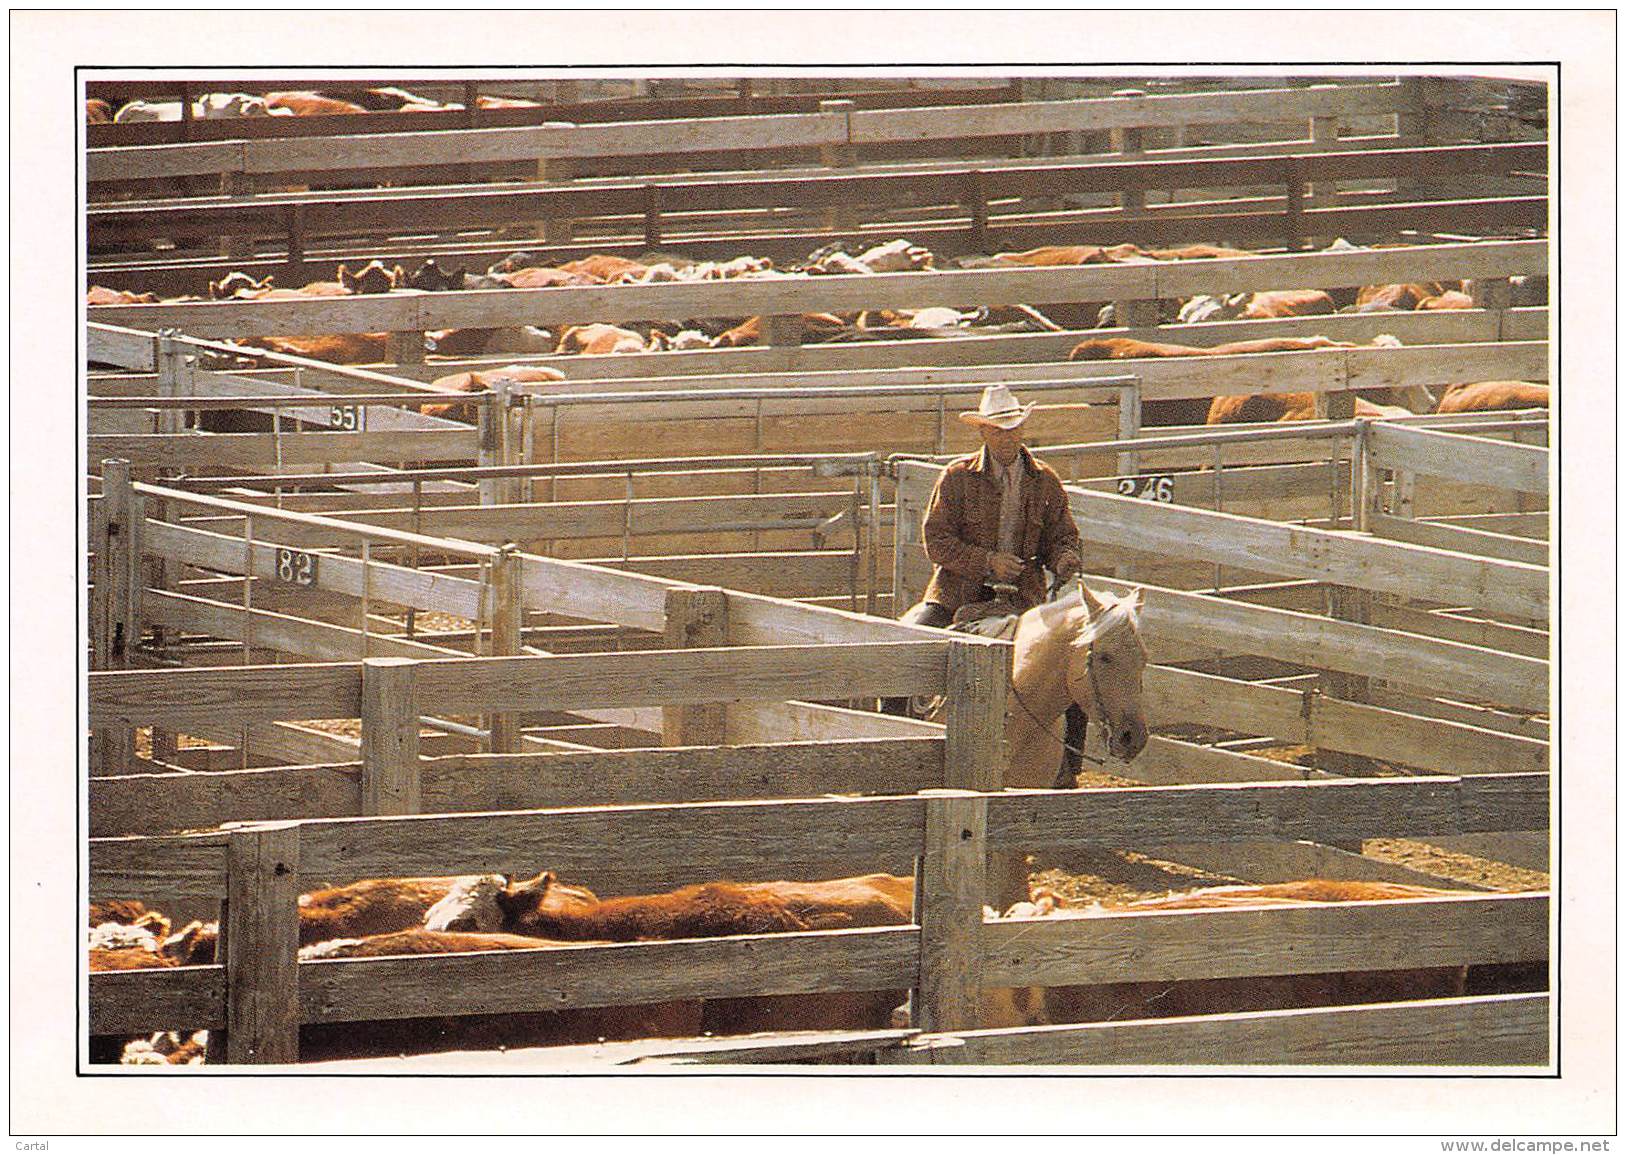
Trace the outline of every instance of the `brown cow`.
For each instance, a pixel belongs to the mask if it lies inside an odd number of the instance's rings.
[[[489,1050],[593,1043],[599,1041],[700,1035],[702,1006],[697,998],[642,1005],[343,1023],[307,1024],[300,1031],[301,1062],[460,1050]],[[312,960],[544,949],[564,945],[559,942],[511,934],[431,932],[420,928],[403,932],[324,944],[301,952],[302,959]]]
[[[237,299],[242,300],[259,300],[296,299],[312,297],[331,297],[351,295],[353,290],[340,280],[310,282],[298,289],[276,288],[272,285],[274,278],[271,274],[260,280],[240,271],[233,271],[220,280],[209,282],[209,297],[213,300]],[[341,278],[350,275],[342,263],[339,267]]]
[[[481,876],[448,876],[369,879],[299,895],[300,945],[305,946],[340,939],[348,940],[421,929],[429,912],[458,886]],[[194,921],[162,942],[158,952],[173,961],[161,965],[198,965],[213,962],[219,924]]]
[[[648,346],[644,338],[636,332],[612,325],[595,323],[567,328],[561,334],[555,351],[560,354],[578,354],[601,355],[645,352]]]
[[[1381,971],[1118,983],[1044,988],[1042,1022],[1060,1023],[1155,1018],[1460,996],[1465,988],[1465,966]],[[1470,893],[1389,883],[1314,879],[1276,884],[1217,887],[1155,899],[1095,906],[1057,916],[1082,918],[1145,912],[1449,897]]]
[[[1195,244],[1171,248],[1145,250],[1148,255],[1159,261],[1202,259],[1228,259],[1254,256],[1253,252],[1216,245],[1204,244]]]
[[[600,899],[589,890],[561,883],[552,872],[544,871],[534,879],[510,884],[495,897],[503,915],[503,928],[519,933],[563,940],[598,940],[623,941],[756,934],[814,929],[785,899],[760,888],[726,881],[698,884],[667,893]]]
[[[1436,412],[1443,414],[1487,411],[1544,409],[1549,408],[1550,389],[1548,385],[1522,381],[1488,381],[1450,386],[1440,401]]]
[[[138,900],[118,899],[92,901],[89,905],[88,925],[92,928],[108,923],[135,924],[137,920],[150,913],[145,904]]]
[[[1153,259],[1149,253],[1132,244],[1121,244],[1114,246],[1076,245],[1068,246],[1046,246],[1026,251],[997,253],[991,260],[996,264],[1042,267],[1066,266],[1088,264],[1137,262]]]
[[[763,344],[764,317],[754,316],[729,329],[713,339],[711,345],[715,348],[741,347]],[[852,329],[851,324],[838,316],[826,313],[801,314],[804,336],[818,340],[826,340],[849,333]]]
[[[1423,299],[1416,306],[1417,311],[1471,309],[1475,307],[1473,300],[1467,293],[1455,290],[1449,290],[1443,293]]]
[[[1068,356],[1073,361],[1181,357],[1295,351],[1351,346],[1322,336],[1309,337],[1279,337],[1230,342],[1206,348],[1147,342],[1129,338],[1093,338],[1078,342]],[[1147,426],[1195,425],[1208,423],[1212,398],[1187,398],[1175,400],[1142,402],[1142,421]]]
[[[337,271],[338,282],[351,294],[382,294],[407,285],[407,276],[402,266],[398,264],[389,269],[380,261],[375,259],[363,266],[352,274],[344,264],[340,264]]]
[[[502,109],[542,107],[538,102],[526,99],[506,96],[477,94],[476,99],[476,108],[481,109]]]
[[[304,945],[340,938],[355,938],[404,930],[421,925],[426,912],[446,895],[459,880],[455,877],[406,877],[363,880],[343,886],[328,888],[301,895],[299,899],[300,943]]]
[[[438,378],[428,384],[431,388],[445,393],[470,394],[497,387],[504,380],[520,383],[550,383],[565,380],[565,375],[558,370],[543,366],[511,365],[496,369],[481,371],[466,371]],[[441,405],[425,405],[420,410],[422,414],[456,420],[475,422],[475,406],[471,401]]]
[[[442,357],[470,357],[491,354],[553,353],[557,347],[551,331],[531,326],[506,326],[506,327],[433,330],[425,334],[425,351]]]
[[[1213,399],[1205,419],[1205,424],[1313,420],[1316,416],[1316,394],[1308,392],[1221,396]],[[1434,395],[1423,386],[1390,386],[1356,391],[1353,416],[1375,418],[1432,412],[1435,404]],[[1264,352],[1303,348],[1354,347],[1346,343],[1334,342],[1322,337],[1309,338],[1274,338],[1261,341],[1235,342],[1215,347],[1215,352]],[[1373,347],[1400,347],[1399,339],[1381,334],[1372,341]]]
[[[747,883],[715,882],[690,886],[667,893],[602,899],[585,889],[564,884],[548,871],[534,879],[511,883],[493,895],[504,930],[568,941],[624,941],[839,929],[906,924],[910,922],[914,884],[911,878],[882,874],[814,882],[787,881]],[[769,1030],[884,1028],[905,990],[786,996],[759,996],[707,1000],[703,1030],[716,1034],[738,1034]],[[493,919],[474,902],[463,912],[451,912],[443,924],[450,928]]]
[[[600,279],[577,272],[568,272],[561,268],[523,267],[504,274],[497,274],[509,287],[524,289],[563,287],[581,287],[597,285],[603,283]]]
[[[1337,310],[1330,295],[1320,290],[1287,290],[1252,293],[1246,307],[1240,314],[1241,319],[1274,319],[1302,316],[1333,315]]]
[[[340,364],[369,364],[386,362],[388,358],[388,333],[364,333],[360,334],[335,334],[308,336],[270,336],[247,339],[244,344],[277,353]]]
[[[1356,295],[1354,305],[1355,311],[1380,311],[1384,309],[1415,310],[1423,300],[1442,295],[1449,291],[1461,291],[1464,285],[1460,280],[1368,286],[1361,288]]]
[[[595,254],[559,265],[558,269],[566,273],[574,273],[589,276],[601,283],[612,281],[626,273],[642,276],[648,269],[648,265],[626,258],[612,255]],[[492,271],[504,271],[494,267]]]
[[[134,1040],[125,1045],[118,1062],[129,1065],[200,1065],[204,1063],[208,1037],[207,1030],[189,1032],[168,1031],[156,1032],[148,1038]]]
[[[265,100],[270,109],[283,108],[299,116],[363,114],[369,110],[359,104],[322,95],[313,91],[283,91],[266,93]]]
[[[1286,421],[1306,421],[1316,419],[1316,394],[1308,392],[1221,396],[1213,399],[1206,418],[1206,424],[1251,423]],[[1409,415],[1412,411],[1401,406],[1382,406],[1357,395],[1355,401],[1354,416],[1376,418],[1387,416]]]
[[[142,303],[158,303],[159,299],[155,293],[138,293],[130,291],[111,289],[96,285],[91,285],[86,294],[87,305],[95,306],[137,304]]]
[[[110,124],[114,122],[114,110],[110,103],[103,99],[87,99],[85,103],[87,124]]]

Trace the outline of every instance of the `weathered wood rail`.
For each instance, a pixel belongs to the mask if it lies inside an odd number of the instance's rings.
[[[513,83],[477,79],[456,83],[454,100],[464,108],[408,113],[375,111],[317,117],[238,118],[230,121],[187,118],[175,122],[87,125],[86,142],[92,148],[223,140],[347,135],[455,129],[525,127],[551,122],[594,123],[816,112],[823,100],[846,99],[859,108],[927,107],[985,103],[1015,99],[1020,93],[1017,81],[938,89],[883,89],[857,83],[808,94],[773,94],[752,90],[751,79],[742,79],[733,95],[544,101],[535,107],[480,108],[477,97],[511,92]],[[447,81],[380,80],[372,84],[349,78],[336,84],[330,79],[304,81],[94,80],[86,82],[86,97],[120,101],[132,99],[175,99],[187,103],[207,93],[225,90],[253,93],[317,90],[341,94],[377,87],[446,89]]]
[[[692,220],[695,214],[796,209],[948,206],[956,216],[970,214],[973,230],[994,231],[990,204],[1036,197],[1112,195],[1167,188],[1282,187],[1281,219],[1267,235],[1252,218],[1239,236],[1239,222],[1210,218],[1209,227],[1225,230],[1235,240],[1296,239],[1315,218],[1304,218],[1306,182],[1541,173],[1547,168],[1547,145],[1536,142],[1295,154],[1263,158],[1102,162],[990,169],[976,168],[816,177],[689,180],[482,190],[455,189],[334,195],[263,195],[247,200],[91,206],[87,214],[90,251],[104,253],[133,245],[141,249],[153,234],[177,239],[237,236],[280,237],[290,263],[298,264],[317,238],[358,234],[370,236],[508,226],[545,219],[578,221],[611,217],[639,217],[646,247],[675,242],[676,234],[716,226]],[[1539,227],[1546,217],[1532,215],[1540,196],[1506,198],[1506,228]],[[1431,213],[1440,214],[1439,227],[1466,228],[1461,215],[1475,211],[1454,202],[1455,223],[1427,203],[1415,206],[1422,229]],[[1145,221],[1102,221],[1097,228],[1141,231]],[[990,236],[970,237],[967,251],[990,248]],[[1225,215],[1247,210],[1249,205],[1225,204]],[[1014,221],[996,226],[999,237]]]
[[[1420,246],[1403,249],[1045,269],[957,270],[798,279],[418,294],[407,293],[323,299],[100,306],[87,310],[89,321],[142,329],[178,328],[193,336],[230,338],[279,333],[422,332],[429,329],[575,323],[588,319],[610,322],[703,316],[780,316],[813,311],[1050,303],[1054,301],[1151,301],[1209,293],[1388,283],[1397,279],[1497,278],[1547,272],[1548,241],[1517,241]]]
[[[273,824],[202,837],[92,841],[92,894],[232,894],[226,966],[93,976],[91,1031],[105,1034],[185,1025],[227,1029],[230,1062],[293,1061],[299,1022],[610,1005],[678,998],[914,987],[916,1026],[938,1031],[973,1027],[983,985],[1193,978],[1274,974],[1290,941],[1295,972],[1537,960],[1546,957],[1547,905],[1544,895],[1513,895],[1297,909],[984,923],[979,902],[984,853],[1013,845],[1138,845],[1145,839],[1222,842],[1372,833],[1426,835],[1545,826],[1547,802],[1545,775],[1492,778],[978,794],[589,810]],[[668,885],[674,878],[830,869],[834,856],[854,865],[914,857],[920,884],[915,926],[749,939],[546,949],[517,955],[382,960],[366,964],[292,962],[298,941],[293,899],[299,877],[333,879],[390,873],[459,873],[543,861],[571,876],[604,869],[602,847],[638,845],[607,871],[626,889]],[[1217,916],[1235,936],[1224,953],[1196,947]],[[1542,1062],[1545,1027],[1522,1032],[1521,1062]],[[252,882],[275,864],[290,886],[256,889]],[[1406,1062],[1462,1052],[1424,1048]]]
[[[568,126],[381,133],[306,139],[241,140],[93,149],[87,158],[88,183],[186,176],[329,172],[361,169],[691,152],[756,151],[793,147],[836,148],[918,141],[1260,121],[1307,121],[1314,117],[1394,114],[1409,111],[1410,86],[1397,82],[1162,96],[1143,96],[908,109],[846,109],[795,114]]]

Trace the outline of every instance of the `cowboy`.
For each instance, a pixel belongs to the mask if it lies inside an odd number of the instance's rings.
[[[1080,537],[1059,477],[1050,467],[1036,460],[1023,444],[1021,429],[1035,405],[1021,405],[1005,384],[986,387],[977,410],[957,415],[981,434],[983,449],[952,462],[942,475],[930,499],[923,526],[924,547],[935,568],[922,601],[902,614],[899,620],[912,624],[943,627],[951,624],[960,608],[1004,592],[1019,612],[1045,601],[1044,569],[1048,568],[1060,582],[1076,575],[1080,569]]]
[[[941,476],[929,502],[923,525],[924,547],[935,568],[922,600],[899,617],[904,623],[945,628],[955,622],[957,610],[1001,596],[1020,612],[1045,601],[1044,567],[1055,575],[1058,584],[1077,575],[1081,569],[1080,537],[1058,474],[1023,447],[1021,429],[1036,404],[1021,405],[1005,384],[985,388],[976,411],[959,413],[959,418],[978,429],[984,448],[951,463]],[[1080,768],[1086,721],[1083,711],[1076,705],[1068,706],[1060,781],[1072,781]],[[889,714],[908,714],[908,698],[882,699],[882,709]]]

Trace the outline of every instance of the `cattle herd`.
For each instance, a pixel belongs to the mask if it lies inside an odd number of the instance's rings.
[[[370,879],[299,896],[301,961],[550,949],[587,945],[908,925],[912,919],[914,879],[881,873],[826,881],[707,882],[663,893],[603,898],[546,872],[518,881],[494,874],[459,877]],[[678,1000],[604,1008],[302,1026],[301,1061],[638,1039],[741,1035],[767,1031],[883,1029],[903,1023],[907,990]],[[982,1015],[985,1028],[1092,1022],[1457,996],[1489,990],[1542,989],[1546,967],[1478,966],[1389,971],[985,990]],[[1468,893],[1392,883],[1307,880],[1291,883],[1216,887],[1145,900],[1066,908],[1055,893],[1042,888],[1003,914],[1007,918],[1087,918],[1138,912],[1458,897]],[[177,931],[164,914],[128,900],[92,903],[88,943],[91,971],[208,965],[216,962],[217,924],[194,921]],[[93,1038],[92,1062],[138,1064],[199,1064],[205,1060],[208,1031],[166,1031],[138,1038]]]
[[[463,104],[439,101],[395,87],[347,88],[331,90],[274,91],[258,95],[242,93],[211,93],[193,100],[192,118],[217,120],[248,117],[341,115],[374,112],[428,112],[461,110]],[[161,101],[131,100],[116,107],[103,99],[87,99],[85,110],[87,124],[131,123],[177,121],[184,119],[181,100]],[[476,98],[478,109],[536,107],[538,102],[503,96],[481,95]]]
[[[551,265],[536,253],[516,251],[477,273],[427,258],[413,272],[372,259],[355,271],[339,263],[334,278],[287,289],[236,271],[208,284],[207,296],[163,297],[163,303],[211,300],[271,300],[375,294],[771,279],[925,271],[941,268],[1053,267],[1246,257],[1252,253],[1211,244],[1145,249],[1132,244],[1054,246],[945,260],[902,238],[866,247],[835,242],[784,269],[765,258],[746,256],[723,262],[690,260],[674,253],[649,253],[639,259],[599,254]],[[589,323],[564,327],[558,334],[529,325],[431,331],[424,335],[424,351],[434,359],[451,359],[510,354],[599,355],[753,346],[766,341],[763,316],[690,318],[631,324]],[[956,337],[990,333],[1059,332],[1117,325],[1113,305],[1107,301],[1043,305],[976,306],[802,314],[802,340],[813,343]],[[1437,282],[1246,293],[1158,302],[1163,319],[1185,322],[1282,318],[1472,308],[1467,282]],[[1548,407],[1548,385],[1521,381],[1448,381],[1439,393],[1420,387],[1357,391],[1356,414],[1370,417]],[[1145,402],[1141,424],[1159,426],[1310,419],[1315,413],[1315,396],[1307,392]],[[1115,337],[1084,338],[1070,352],[1072,361],[1183,357],[1356,347],[1351,343],[1315,334],[1189,346]],[[310,336],[266,336],[247,339],[238,367],[259,366],[254,349],[344,364],[386,362],[389,334],[377,332]],[[567,375],[543,367],[509,366],[442,376],[429,385],[447,392],[479,391],[502,378],[523,386],[564,380]],[[86,300],[91,305],[160,303],[158,295],[91,285]],[[1545,305],[1546,277],[1513,277],[1511,305]],[[433,412],[473,421],[471,407],[450,405]],[[1380,334],[1373,345],[1399,345],[1395,337]],[[1340,239],[1333,250],[1358,248]]]

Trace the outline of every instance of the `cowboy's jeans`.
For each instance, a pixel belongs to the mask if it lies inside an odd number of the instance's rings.
[[[948,608],[938,603],[923,601],[905,611],[898,619],[902,623],[929,627],[942,628],[952,625],[953,613]],[[909,697],[887,697],[881,700],[881,712],[892,715],[909,716]]]

